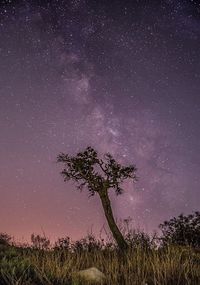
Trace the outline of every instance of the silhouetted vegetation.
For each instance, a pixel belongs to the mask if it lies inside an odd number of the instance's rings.
[[[64,164],[64,168],[61,173],[64,178],[64,181],[73,180],[77,183],[77,188],[81,190],[87,188],[91,195],[98,194],[100,198],[108,224],[114,238],[117,243],[119,248],[123,251],[127,248],[127,243],[124,238],[115,221],[113,215],[110,201],[108,193],[109,189],[114,189],[117,195],[122,194],[124,189],[120,185],[127,179],[131,179],[136,182],[137,178],[135,172],[136,174],[136,167],[133,165],[127,166],[123,166],[116,162],[114,158],[108,153],[104,155],[104,159],[99,158],[97,153],[92,147],[87,147],[85,151],[79,152],[76,156],[72,156],[72,157],[67,154],[62,153],[58,156],[57,161]]]
[[[3,245],[3,246],[7,246],[11,245],[11,240],[12,240],[11,236],[5,233],[0,233],[0,246]]]
[[[182,245],[178,242],[163,243],[161,238],[165,238],[165,231],[162,237],[152,236],[140,231],[133,230],[126,222],[124,226],[121,230],[128,245],[126,252],[126,258],[122,259],[117,250],[117,245],[111,236],[98,239],[91,233],[81,240],[73,242],[69,237],[60,238],[52,245],[47,237],[33,234],[31,237],[31,244],[23,245],[18,245],[11,241],[11,237],[6,234],[0,234],[2,238],[0,248],[0,285],[51,285],[72,285],[72,277],[74,272],[90,267],[95,266],[106,275],[106,285],[139,285],[143,284],[152,285],[196,285],[200,284],[200,253],[197,249],[199,248],[195,242],[193,248],[191,243]],[[193,221],[195,217],[200,217],[196,212],[193,217],[189,216],[189,220]],[[197,226],[196,222],[193,223],[194,229],[189,232],[192,235]],[[173,220],[175,221],[180,220],[180,216]],[[161,244],[157,243],[161,240]],[[181,221],[183,219],[181,214]]]
[[[37,235],[33,234],[32,233],[31,238],[32,247],[36,249],[43,250],[47,250],[49,248],[50,244],[50,240],[45,236]]]
[[[194,248],[200,248],[200,212],[196,212],[193,214],[186,215],[180,214],[177,218],[175,217],[165,222],[159,226],[162,232],[162,235],[161,240],[163,245],[170,244],[185,246],[190,246]]]

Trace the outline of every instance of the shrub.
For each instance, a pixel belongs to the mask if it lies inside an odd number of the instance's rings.
[[[7,246],[11,245],[11,240],[12,240],[11,236],[5,233],[0,233],[0,245]]]
[[[175,217],[165,222],[159,226],[162,232],[162,236],[160,239],[162,243],[162,245],[170,244],[174,244],[184,246],[190,246],[194,248],[200,248],[200,212],[194,212],[194,214],[192,214],[185,216],[183,214],[179,215],[176,219]]]

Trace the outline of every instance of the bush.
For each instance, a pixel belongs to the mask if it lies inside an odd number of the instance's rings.
[[[33,247],[33,248],[42,250],[46,250],[49,249],[50,245],[50,241],[46,236],[42,236],[33,234],[31,236],[31,240]]]
[[[11,236],[5,233],[0,233],[0,245],[7,246],[11,245],[11,240],[12,240]]]
[[[183,214],[179,215],[176,219],[175,217],[165,222],[159,226],[162,232],[162,236],[160,239],[162,243],[162,245],[171,244],[179,245],[184,246],[190,246],[197,249],[200,248],[200,212],[194,212],[194,214],[192,214],[185,216]]]
[[[87,236],[80,240],[79,240],[72,244],[72,251],[77,252],[84,252],[82,251],[90,252],[97,251],[103,249],[104,245],[102,239],[101,241],[95,238],[96,237],[92,234],[88,234]]]

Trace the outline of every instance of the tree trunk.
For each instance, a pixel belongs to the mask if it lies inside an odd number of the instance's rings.
[[[128,246],[123,236],[115,222],[112,211],[111,204],[109,199],[108,192],[107,190],[103,190],[98,192],[101,200],[105,215],[110,229],[117,244],[120,250],[124,250],[127,249]]]

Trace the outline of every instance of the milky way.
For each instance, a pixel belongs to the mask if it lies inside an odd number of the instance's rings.
[[[200,180],[200,52],[200,4],[196,1],[91,1],[83,0],[21,1],[7,0],[0,3],[0,196],[0,231],[9,233],[20,239],[27,239],[32,232],[39,233],[44,232],[53,239],[59,236],[70,235],[74,240],[86,234],[91,228],[96,234],[106,224],[98,197],[88,198],[87,191],[79,193],[74,184],[65,184],[59,173],[61,168],[56,163],[56,157],[61,152],[73,154],[90,145],[100,153],[110,152],[117,159],[124,164],[135,163],[138,169],[139,181],[135,184],[128,183],[122,196],[116,197],[111,193],[112,204],[117,220],[132,217],[134,226],[149,231],[156,229],[159,223],[175,215],[199,210],[200,200],[199,190]]]

